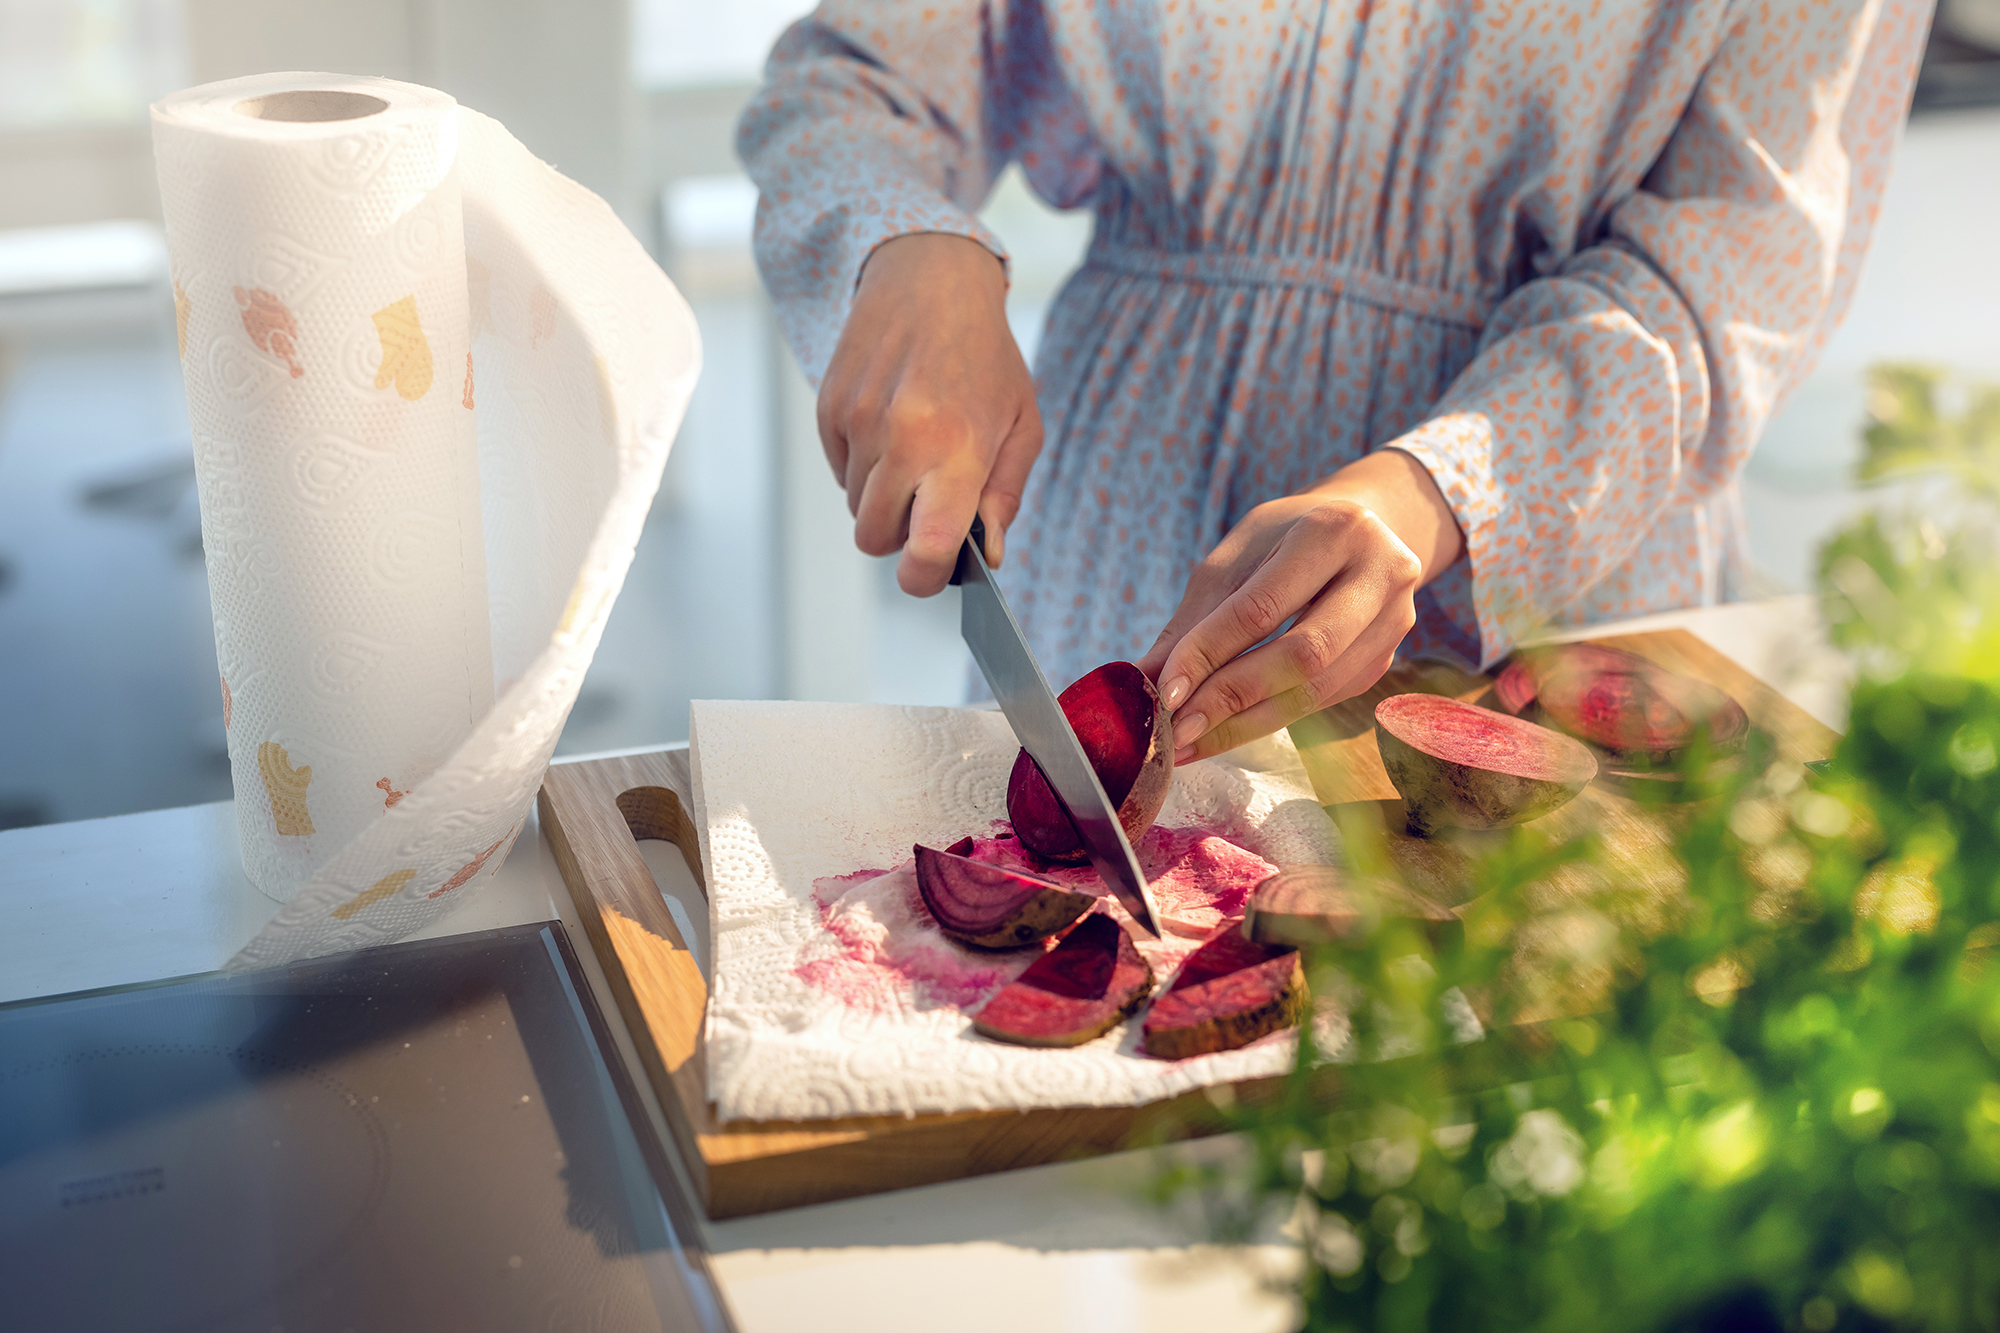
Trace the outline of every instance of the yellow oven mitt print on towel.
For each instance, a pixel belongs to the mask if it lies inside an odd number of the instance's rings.
[[[264,742],[259,748],[259,770],[269,798],[278,833],[284,836],[307,836],[316,831],[306,803],[306,790],[313,776],[310,764],[293,769],[285,748],[276,742]]]
[[[387,388],[393,383],[400,396],[409,401],[421,399],[432,385],[433,365],[431,350],[421,327],[413,295],[407,296],[376,312],[372,317],[381,342],[382,358],[375,382],[375,389]]]

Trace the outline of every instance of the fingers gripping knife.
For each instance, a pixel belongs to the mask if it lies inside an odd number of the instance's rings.
[[[1002,595],[985,560],[983,522],[975,516],[951,581],[962,589],[961,633],[1020,743],[1048,781],[1066,811],[1099,876],[1140,925],[1155,936],[1160,934],[1157,911],[1145,878],[1108,796]]]

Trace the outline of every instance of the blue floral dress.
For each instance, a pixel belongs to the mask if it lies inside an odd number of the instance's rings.
[[[1047,671],[1059,683],[1150,646],[1201,558],[1257,503],[1300,490],[1374,448],[1402,448],[1428,467],[1459,519],[1467,555],[1421,592],[1407,652],[1447,652],[1490,664],[1527,630],[1728,600],[1743,589],[1747,555],[1735,481],[1773,407],[1807,372],[1850,299],[1904,117],[1931,6],[1918,0],[1404,0],[937,0],[936,4],[832,0],[784,34],[740,126],[739,151],[760,189],[757,256],[797,354],[815,381],[830,360],[861,266],[875,245],[913,231],[962,234],[1006,254],[974,214],[1010,161],[1049,204],[1096,213],[1089,258],[1057,297],[1034,367],[1048,443],[1031,477],[1004,579]]]

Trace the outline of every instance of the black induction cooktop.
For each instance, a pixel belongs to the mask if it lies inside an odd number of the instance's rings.
[[[0,1006],[0,1326],[32,1331],[370,1333],[404,1330],[728,1330],[730,1323],[701,1251],[697,1218],[646,1123],[559,924],[546,923],[383,947],[247,975],[219,975]]]

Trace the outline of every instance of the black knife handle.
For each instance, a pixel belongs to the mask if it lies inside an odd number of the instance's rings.
[[[982,558],[984,557],[986,536],[982,518],[976,512],[968,533],[968,538],[978,549]],[[962,583],[967,572],[966,567],[967,555],[962,544],[959,552],[956,566],[949,581],[951,585],[958,585]]]

